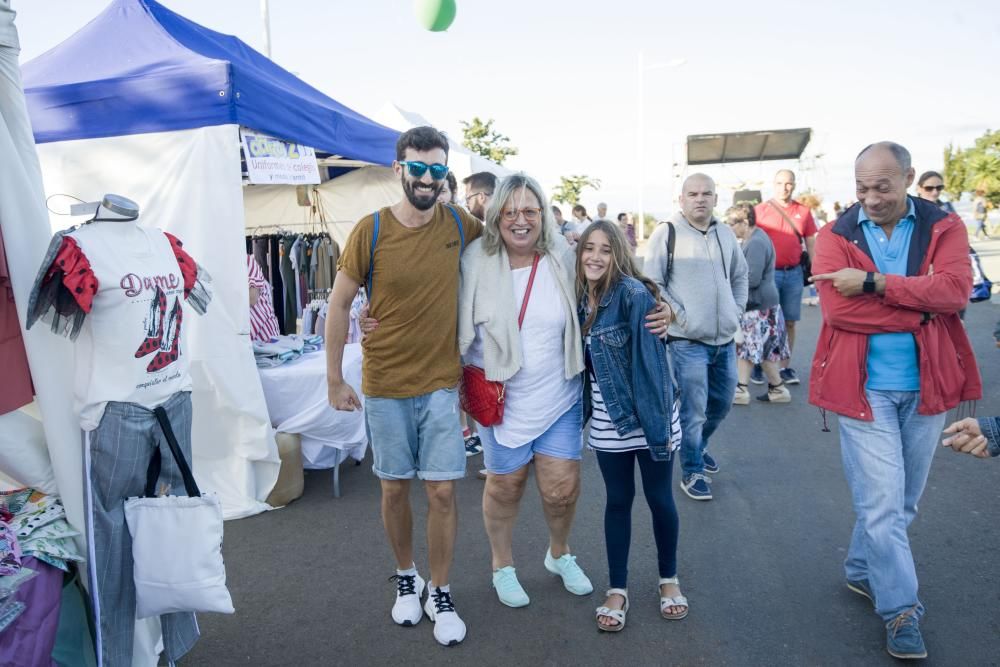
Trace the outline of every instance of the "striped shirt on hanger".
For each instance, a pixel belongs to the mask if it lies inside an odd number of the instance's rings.
[[[280,335],[278,323],[274,309],[271,284],[266,279],[260,266],[252,255],[247,255],[249,287],[259,289],[259,298],[256,304],[250,306],[250,319],[251,337],[253,341],[264,343]]]

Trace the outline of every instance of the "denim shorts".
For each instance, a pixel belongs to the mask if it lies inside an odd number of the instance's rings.
[[[801,309],[803,289],[803,275],[801,266],[796,266],[785,270],[775,268],[774,275],[775,285],[779,294],[779,302],[786,322],[798,322],[801,318]]]
[[[582,431],[582,401],[578,401],[552,424],[546,431],[530,442],[515,448],[507,447],[496,442],[492,428],[481,427],[479,433],[483,449],[484,463],[487,470],[494,474],[507,474],[515,472],[530,462],[536,452],[555,458],[567,460],[580,460],[583,446]]]
[[[373,453],[373,471],[379,479],[396,480],[417,478],[428,481],[447,481],[465,477],[466,457],[460,422],[457,388],[446,388],[411,398],[397,399],[365,396],[366,429]]]

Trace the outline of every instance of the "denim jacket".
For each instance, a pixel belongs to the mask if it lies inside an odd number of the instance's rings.
[[[598,382],[609,416],[620,436],[641,427],[648,443],[651,457],[659,461],[670,461],[669,443],[673,404],[672,376],[664,342],[645,328],[645,317],[657,304],[642,282],[624,275],[621,280],[603,297],[598,307],[598,313],[590,330],[590,352],[588,361]],[[584,421],[592,416],[591,389],[588,372],[584,386]],[[581,324],[586,320],[586,303],[582,300],[577,308]]]

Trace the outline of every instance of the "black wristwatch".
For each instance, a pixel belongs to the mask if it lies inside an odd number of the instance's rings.
[[[876,289],[875,277],[873,272],[867,272],[866,277],[863,283],[863,293],[875,293]]]

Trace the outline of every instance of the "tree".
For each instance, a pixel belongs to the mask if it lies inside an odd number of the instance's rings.
[[[494,130],[492,118],[484,122],[476,115],[471,122],[461,121],[463,136],[463,146],[477,154],[501,166],[508,157],[518,154],[518,149],[510,145],[510,138]]]
[[[976,140],[973,146],[965,149],[946,146],[944,153],[944,176],[948,191],[956,200],[964,192],[984,191],[987,199],[994,207],[1000,205],[1000,131],[988,131]]]
[[[568,177],[564,176],[560,177],[560,183],[553,189],[552,200],[559,203],[571,205],[575,205],[579,202],[582,192],[587,189],[599,190],[601,186],[601,181],[595,178],[591,178],[585,175],[573,175]]]

